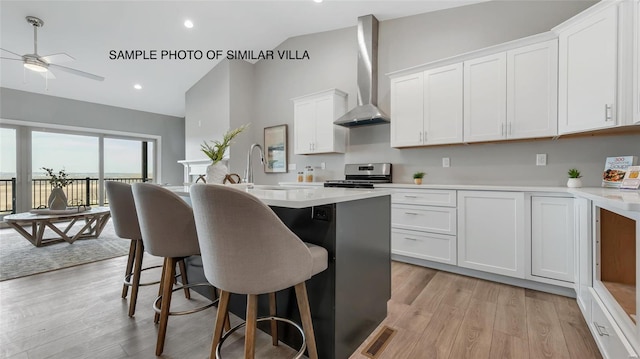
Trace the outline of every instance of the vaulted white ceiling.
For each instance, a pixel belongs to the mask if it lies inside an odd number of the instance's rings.
[[[355,26],[358,16],[374,14],[380,21],[474,3],[487,0],[405,1],[349,1],[327,0],[318,4],[310,0],[278,1],[30,1],[0,1],[0,47],[19,54],[33,53],[33,27],[24,20],[27,15],[41,18],[45,24],[38,31],[38,54],[43,55],[65,52],[76,60],[59,64],[105,77],[103,83],[55,70],[56,79],[46,81],[44,77],[23,68],[20,61],[0,60],[0,86],[25,91],[175,116],[185,116],[184,93],[217,64],[218,60],[182,60],[160,59],[162,50],[223,50],[271,50],[289,37]],[[158,50],[157,60],[110,60],[110,50],[137,50]],[[186,19],[191,19],[195,26],[188,30],[183,24]],[[140,90],[132,88],[137,82],[144,87]],[[3,51],[1,57],[16,57]]]

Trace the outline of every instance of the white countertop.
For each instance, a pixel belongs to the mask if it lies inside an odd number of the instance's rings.
[[[313,187],[297,187],[299,188],[273,185],[256,185],[251,188],[241,185],[237,185],[237,188],[242,189],[258,198],[266,204],[270,206],[274,206],[292,208],[304,208],[314,206],[358,200],[388,195],[392,192],[382,189],[375,190],[367,189],[357,189]],[[167,186],[167,188],[182,197],[189,197],[189,186]]]
[[[407,183],[392,183],[375,185],[376,189],[390,190],[395,189],[424,190],[465,190],[504,191],[558,193],[564,193],[576,197],[583,197],[598,203],[602,203],[622,210],[640,212],[640,191],[636,190],[623,190],[615,188],[588,187],[580,188],[555,187],[551,186],[532,186],[520,185],[516,186],[500,185],[477,185],[455,184],[426,184],[418,185]],[[293,182],[284,182],[280,185],[287,186],[299,186],[314,187],[323,185],[322,182],[301,183]]]

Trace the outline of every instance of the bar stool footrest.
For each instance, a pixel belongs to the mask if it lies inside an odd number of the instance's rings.
[[[303,356],[306,349],[306,337],[304,333],[303,328],[297,323],[285,318],[270,316],[266,317],[261,317],[256,320],[258,322],[274,320],[282,322],[287,323],[293,326],[298,330],[301,335],[302,339],[302,346],[293,358],[294,359],[299,359]],[[222,346],[225,340],[233,333],[242,327],[246,326],[246,322],[242,322],[223,334],[222,338],[216,347],[216,359],[222,359],[220,352]]]
[[[132,286],[131,277],[132,279],[133,273],[128,273],[130,274],[126,275],[123,281],[123,284],[128,286]],[[139,286],[146,286],[158,284],[160,283],[160,281],[156,281],[154,282],[140,283]],[[146,270],[158,268],[162,268],[162,265],[158,265],[156,266],[152,266],[141,269],[141,272]]]
[[[208,304],[192,309],[182,311],[174,312],[169,312],[169,315],[184,315],[196,313],[202,311],[211,307],[218,303],[220,299],[216,299]],[[192,283],[194,284],[189,284],[176,287],[176,288],[172,289],[172,293],[187,288],[198,287],[202,287],[206,286],[208,287],[215,288],[211,284],[207,283]],[[155,299],[153,303],[153,308],[156,313],[160,314],[161,310],[158,306],[158,302],[162,299],[162,294]]]

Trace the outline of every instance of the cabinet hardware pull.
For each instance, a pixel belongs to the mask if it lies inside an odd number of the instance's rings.
[[[427,142],[427,131],[424,131],[424,142]]]
[[[422,137],[423,135],[421,131],[419,134],[419,142],[422,142]]]
[[[407,240],[418,241],[418,239],[409,237],[403,237]]]
[[[504,136],[504,124],[505,123],[501,124],[501,136]]]
[[[606,327],[600,325],[596,322],[594,320],[593,324],[594,323],[596,330],[600,336],[609,336],[608,332],[606,331]]]
[[[507,135],[511,135],[511,123],[510,121],[507,125]]]
[[[612,105],[608,104],[605,104],[605,121],[609,121],[612,120]]]
[[[419,215],[419,213],[409,212],[405,212],[405,214],[410,215]]]

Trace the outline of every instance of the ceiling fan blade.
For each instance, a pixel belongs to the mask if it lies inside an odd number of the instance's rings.
[[[95,80],[100,81],[104,81],[104,77],[103,77],[89,73],[67,67],[54,64],[49,64],[49,67],[57,69],[66,72],[84,77]]]
[[[16,53],[6,49],[0,48],[1,51],[7,52],[9,53],[17,56],[21,59],[22,59],[22,55]]]
[[[54,54],[43,56],[39,58],[50,64],[55,63],[59,63],[73,61],[76,59],[65,53],[56,53],[58,54]]]
[[[22,58],[18,59],[14,58],[0,57],[0,59],[4,60],[8,60],[21,61],[22,63],[23,59]]]
[[[39,74],[46,79],[56,79],[56,76],[49,70],[45,72],[38,72],[38,74]]]

